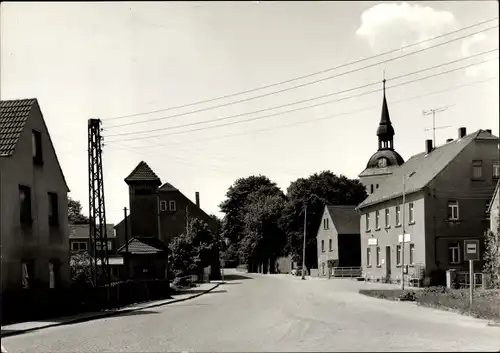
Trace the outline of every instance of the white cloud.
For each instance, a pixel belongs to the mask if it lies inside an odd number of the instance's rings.
[[[388,50],[431,38],[456,28],[457,24],[455,17],[451,12],[435,10],[431,7],[405,3],[389,3],[387,4],[378,4],[364,11],[361,16],[362,24],[355,33],[361,38],[367,41],[372,49],[377,50]],[[429,46],[425,42],[422,46]]]

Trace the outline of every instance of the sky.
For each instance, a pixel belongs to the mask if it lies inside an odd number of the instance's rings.
[[[37,98],[71,192],[69,196],[80,201],[88,215],[87,122],[89,118],[102,118],[104,183],[107,222],[118,223],[123,217],[123,207],[129,207],[128,189],[124,179],[140,161],[145,161],[164,182],[170,182],[194,202],[196,191],[200,192],[201,207],[207,212],[222,216],[218,206],[224,200],[227,189],[239,178],[259,174],[266,175],[284,190],[296,179],[326,170],[355,179],[377,148],[376,131],[380,117],[382,98],[382,79],[386,77],[388,106],[395,131],[395,148],[405,159],[424,151],[425,139],[432,139],[432,119],[424,110],[446,107],[436,117],[436,144],[443,144],[447,138],[456,138],[458,128],[464,126],[470,132],[485,128],[499,134],[498,19],[461,31],[445,34],[498,17],[498,1],[366,2],[301,2],[253,1],[231,2],[170,2],[2,2],[0,10],[0,99]]]

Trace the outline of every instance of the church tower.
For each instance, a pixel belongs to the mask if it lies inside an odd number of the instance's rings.
[[[386,80],[384,78],[383,83],[383,97],[381,117],[379,125],[377,129],[378,145],[378,150],[372,155],[367,164],[366,168],[359,176],[361,182],[366,188],[368,194],[373,193],[385,179],[389,175],[391,175],[393,170],[403,164],[404,162],[403,158],[394,149],[394,138],[395,132],[391,122],[388,106],[386,98],[385,85]]]

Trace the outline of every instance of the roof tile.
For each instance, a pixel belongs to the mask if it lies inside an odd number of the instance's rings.
[[[143,161],[141,161],[125,180],[126,182],[137,181],[156,181],[160,182],[160,178],[155,174],[148,164]]]
[[[333,206],[326,206],[336,229],[339,234],[360,234],[360,218],[359,214],[355,210],[356,206],[352,205],[337,205]]]
[[[0,101],[0,156],[10,156],[13,154],[24,127],[31,111],[33,105],[36,101],[36,99],[21,99],[19,100],[12,100]]]
[[[139,237],[135,237],[129,240],[128,247],[128,252],[132,254],[154,254],[162,252],[168,249],[166,245],[161,241],[156,238]],[[121,253],[125,252],[126,246],[127,245],[123,245],[117,252]]]

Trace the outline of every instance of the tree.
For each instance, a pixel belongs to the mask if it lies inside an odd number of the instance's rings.
[[[87,251],[81,251],[72,254],[70,260],[70,264],[71,278],[74,283],[78,285],[93,285],[92,281],[91,270],[91,257]]]
[[[488,276],[491,287],[498,289],[500,288],[500,216],[497,221],[497,228],[496,232],[491,231],[493,230],[488,230],[485,235],[485,242],[484,265],[484,272]]]
[[[219,207],[225,215],[223,224],[222,235],[233,243],[238,243],[244,231],[244,221],[245,209],[248,203],[247,199],[249,195],[263,187],[267,189],[271,193],[279,189],[276,184],[266,177],[261,175],[237,179],[234,184],[230,186],[226,194],[226,200],[221,203]]]
[[[287,197],[288,201],[286,205],[280,222],[287,235],[287,244],[285,252],[292,255],[295,261],[302,261],[302,255],[305,205],[307,205],[307,222],[306,229],[307,233],[306,244],[306,268],[317,267],[317,251],[316,236],[325,205],[357,205],[363,201],[367,196],[364,186],[357,179],[350,179],[342,175],[338,176],[328,170],[323,172],[314,174],[307,178],[301,178],[291,183],[287,190]]]
[[[169,262],[173,273],[175,277],[181,277],[193,274],[202,275],[203,269],[213,263],[215,246],[215,236],[206,223],[194,218],[189,221],[187,232],[173,239],[169,244],[170,254]]]
[[[83,215],[82,212],[82,207],[80,202],[71,198],[68,198],[68,219],[70,224],[89,224],[89,218]]]
[[[271,190],[263,188],[257,191],[248,198],[248,203],[244,220],[245,226],[244,236],[241,242],[239,250],[241,259],[248,264],[261,264],[265,265],[277,258],[282,251],[286,243],[286,237],[279,225],[279,221],[282,215],[286,200],[285,196],[281,191]],[[267,194],[270,192],[274,192],[274,194]]]

